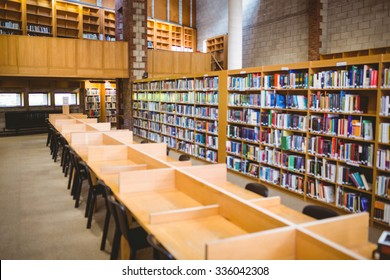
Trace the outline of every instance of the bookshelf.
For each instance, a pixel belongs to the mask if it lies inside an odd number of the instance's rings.
[[[79,23],[81,22],[80,17],[80,5],[74,4],[67,2],[62,2],[56,1],[56,23],[57,37],[70,38],[80,38],[80,29],[81,27]]]
[[[82,6],[83,18],[83,38],[86,39],[98,40],[99,39],[100,29],[100,9],[86,6]]]
[[[53,32],[52,28],[53,24],[53,18],[52,1],[48,0],[42,1],[34,0],[30,0],[26,2],[26,31],[27,35],[32,36],[46,36],[50,37],[53,36]]]
[[[100,119],[101,111],[101,103],[100,88],[92,85],[91,86],[86,88],[85,103],[85,109],[86,115],[90,118],[96,118]]]
[[[22,1],[12,0],[6,1],[0,1],[0,34],[22,35],[23,31],[22,18]]]
[[[207,52],[211,53],[212,54],[212,58],[211,67],[212,71],[222,70],[226,70],[227,68],[227,60],[228,44],[227,37],[228,35],[224,34],[226,35],[222,35],[207,39],[206,44]]]
[[[148,49],[158,49],[165,50],[180,51],[193,52],[196,48],[196,30],[192,28],[160,21],[152,19],[148,19],[147,24],[147,33]]]
[[[116,89],[113,87],[105,87],[105,122],[109,122],[113,124],[117,124],[117,112]]]
[[[226,163],[229,170],[255,179],[265,185],[285,190],[298,196],[305,200],[323,204],[345,213],[369,212],[374,223],[389,227],[388,213],[390,203],[388,185],[390,181],[389,169],[390,143],[390,80],[389,75],[390,55],[372,56],[317,61],[228,71],[228,87]]]
[[[214,73],[209,73],[204,76],[184,77],[157,80],[151,79],[137,81],[133,82],[133,104],[134,134],[151,141],[167,143],[170,148],[190,155],[202,160],[213,163],[224,162],[224,155],[225,137],[218,134],[218,130],[226,128],[226,112],[219,113],[220,109],[226,107],[226,99],[218,93],[226,84],[226,78]]]
[[[390,54],[386,54],[381,57],[383,62],[380,69],[381,75],[379,75],[380,95],[379,93],[377,104],[377,114],[379,125],[377,132],[378,139],[376,148],[377,154],[375,165],[376,169],[376,182],[373,195],[374,199],[373,216],[374,223],[383,226],[390,226],[390,187],[389,189],[390,171],[389,163],[390,155],[389,135],[390,111],[390,77],[389,73],[390,67]]]
[[[105,10],[103,11],[104,15],[104,37],[106,41],[115,41],[115,12],[113,11]]]

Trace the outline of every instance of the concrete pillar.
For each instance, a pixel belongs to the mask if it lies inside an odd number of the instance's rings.
[[[238,69],[242,68],[242,0],[229,0],[228,9],[229,7],[228,16],[228,69]]]

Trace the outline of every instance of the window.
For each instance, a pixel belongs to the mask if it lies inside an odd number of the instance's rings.
[[[56,99],[54,100],[55,106],[62,106],[63,104],[64,98],[68,98],[68,105],[79,105],[79,102],[78,93],[74,93],[73,92],[69,93],[55,93],[54,98]]]
[[[49,106],[51,105],[50,98],[50,94],[48,93],[29,93],[28,96],[28,100],[29,106]]]
[[[23,98],[23,93],[0,93],[0,107],[21,107],[24,105]]]

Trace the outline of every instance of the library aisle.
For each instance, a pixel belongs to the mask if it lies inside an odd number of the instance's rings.
[[[50,152],[46,144],[46,134],[25,136],[9,137],[0,137],[0,210],[2,214],[0,220],[0,259],[61,259],[65,260],[86,259],[109,259],[110,244],[108,242],[107,251],[99,251],[105,212],[97,210],[92,229],[86,229],[86,220],[84,216],[85,203],[83,202],[80,208],[74,208],[74,203],[67,187],[68,178],[64,177],[61,171],[59,162],[55,163],[51,159]],[[100,210],[104,210],[104,205],[100,205]],[[84,192],[84,202],[87,197]]]

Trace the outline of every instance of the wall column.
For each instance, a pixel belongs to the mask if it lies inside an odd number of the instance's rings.
[[[320,60],[321,36],[321,24],[322,18],[320,13],[321,9],[321,4],[320,0],[308,0],[308,57],[308,61],[316,60]]]
[[[228,69],[241,69],[242,67],[242,7],[242,0],[229,0],[228,11]]]
[[[122,89],[122,107],[124,119],[123,128],[132,129],[133,125],[132,118],[131,82],[137,79],[141,79],[147,67],[147,8],[147,0],[124,0],[122,1],[116,1],[116,12],[121,11],[123,14],[123,40],[128,42],[128,55],[129,75],[129,79],[122,79],[123,84]]]

